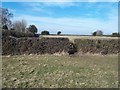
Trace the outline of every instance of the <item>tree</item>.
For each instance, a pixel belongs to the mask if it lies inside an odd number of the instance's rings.
[[[9,10],[4,8],[0,8],[0,12],[2,12],[0,14],[1,26],[2,27],[5,25],[10,28],[12,24],[11,20],[9,19],[13,17],[13,14],[9,12]]]
[[[95,36],[96,36],[96,32],[93,32],[92,35]]]
[[[102,36],[103,34],[104,33],[100,30],[97,30],[96,33],[97,36]]]
[[[115,32],[111,34],[113,35],[111,36],[115,37],[119,37],[120,35],[119,31],[118,33],[116,32]]]
[[[26,29],[27,24],[26,20],[22,19],[21,23],[22,27],[22,32],[27,32],[25,31]]]
[[[102,36],[103,34],[104,33],[100,30],[98,30],[94,32],[91,34],[94,36]]]
[[[49,31],[45,30],[41,32],[41,35],[49,35],[50,34]]]
[[[25,32],[27,24],[25,20],[20,20],[22,21],[17,21],[13,22],[13,27],[16,31]]]
[[[37,27],[35,25],[31,25],[27,28],[28,30],[28,32],[30,32],[34,34],[37,33]]]
[[[60,35],[61,33],[61,31],[59,31],[58,30],[57,35]]]
[[[8,30],[8,29],[7,25],[3,25],[2,28],[2,29],[7,30]]]

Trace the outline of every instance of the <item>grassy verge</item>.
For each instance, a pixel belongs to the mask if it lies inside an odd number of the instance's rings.
[[[44,87],[49,88],[57,88],[61,87],[76,88],[114,88],[118,86],[118,56],[116,55],[103,56],[97,55],[92,56],[90,55],[86,55],[76,56],[70,57],[66,55],[62,56],[50,55],[25,55],[27,56],[22,55],[16,56],[18,55],[14,56],[4,56],[2,57],[3,63],[3,79],[2,77],[3,83],[3,87],[9,87],[7,88],[13,87],[17,87],[26,88],[24,87],[31,88],[36,88],[36,87],[40,88]]]

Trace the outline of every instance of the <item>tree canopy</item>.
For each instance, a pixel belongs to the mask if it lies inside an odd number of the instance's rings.
[[[28,30],[28,31],[34,34],[37,33],[37,29],[38,30],[36,26],[35,25],[31,25],[27,28]]]
[[[61,31],[59,31],[58,30],[57,35],[60,35],[61,33]]]
[[[49,31],[45,30],[41,32],[41,35],[49,35],[50,34]]]

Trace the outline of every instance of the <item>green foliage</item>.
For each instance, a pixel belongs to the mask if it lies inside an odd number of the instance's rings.
[[[37,33],[37,29],[38,30],[36,26],[35,25],[31,25],[27,28],[28,30],[28,31],[34,34]]]
[[[2,29],[7,30],[8,30],[8,29],[7,25],[3,25],[2,28]]]
[[[34,34],[30,33],[25,33],[17,31],[11,30],[2,30],[2,37],[11,36],[18,37],[16,38],[25,37],[34,37]]]
[[[10,35],[10,30],[5,31],[7,30],[2,30],[2,35],[3,37],[6,36]]]
[[[97,36],[102,36],[103,34],[104,33],[100,30],[97,30],[96,33]]]
[[[59,31],[58,30],[57,35],[60,35],[61,33],[61,31]]]
[[[115,32],[111,34],[113,35],[111,36],[116,37],[120,37],[120,33]]]
[[[16,29],[12,28],[10,30],[14,31]]]
[[[49,35],[50,34],[49,31],[44,30],[44,31],[41,32],[41,35]]]
[[[95,36],[96,36],[96,32],[93,32],[92,35]]]
[[[98,30],[94,32],[91,34],[94,36],[102,36],[103,34],[104,33],[100,30]]]

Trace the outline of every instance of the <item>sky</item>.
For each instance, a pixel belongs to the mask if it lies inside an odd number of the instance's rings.
[[[64,34],[70,34],[87,35],[91,35],[94,31],[98,30],[102,30],[104,34],[110,34],[114,32],[118,32],[118,3],[116,2],[74,2],[74,0],[70,2],[2,2],[2,6],[3,8],[7,8],[14,16],[13,15],[12,21],[21,20],[23,19],[27,21],[27,24],[28,26],[34,24],[38,29],[38,33],[41,33],[41,31],[46,30],[48,30],[51,34],[55,34],[59,31],[61,31],[63,35]]]

